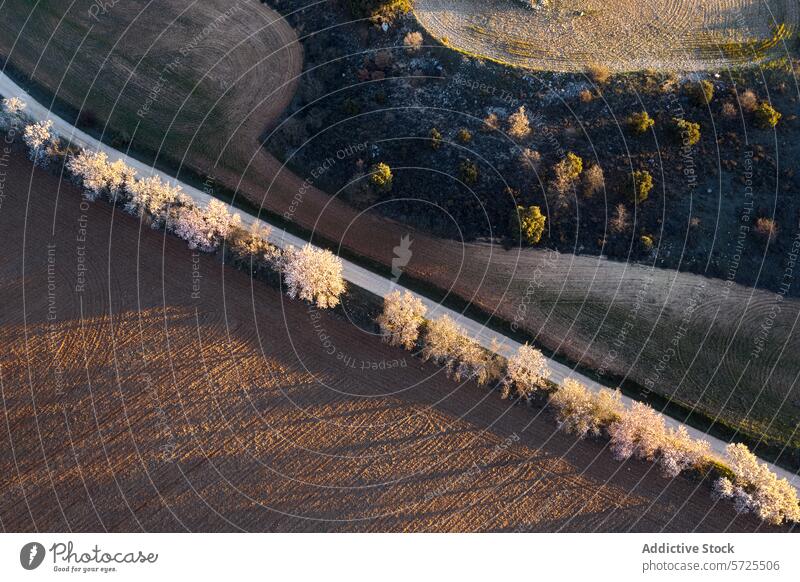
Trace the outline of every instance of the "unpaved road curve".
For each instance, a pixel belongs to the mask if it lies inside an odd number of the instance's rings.
[[[112,159],[121,158],[137,170],[140,176],[159,175],[162,179],[177,183],[175,179],[120,152],[84,133],[56,116],[36,101],[3,73],[0,77],[0,94],[7,97],[15,96],[24,99],[28,104],[27,112],[36,119],[53,119],[54,130],[82,147],[106,152]],[[371,272],[344,259],[344,279],[381,297],[393,288],[404,289],[388,279]],[[453,318],[486,348],[491,349],[493,340],[498,335],[479,323],[415,293],[429,307],[429,317],[446,314]],[[307,242],[275,226],[253,216],[245,215],[242,221],[248,225],[258,221],[271,228],[270,240],[282,248],[288,245],[301,246]],[[599,390],[602,385],[578,373],[571,368],[550,359],[553,381],[559,383],[568,377],[576,378],[594,390]],[[687,425],[688,432],[696,438],[704,438],[710,442],[715,453],[722,455],[727,443]],[[207,204],[211,196],[189,185],[180,183],[185,192],[201,205]],[[800,487],[800,477],[772,464],[772,469],[782,477],[789,479],[795,487]],[[513,352],[519,347],[519,343],[507,337],[498,337],[503,353]],[[681,423],[666,416],[667,425],[676,426]],[[631,400],[625,397],[626,404],[630,404]]]

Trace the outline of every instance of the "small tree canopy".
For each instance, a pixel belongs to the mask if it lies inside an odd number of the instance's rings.
[[[527,207],[517,206],[512,215],[511,226],[513,236],[517,237],[521,236],[523,240],[529,244],[535,244],[539,243],[544,233],[546,222],[546,216],[542,214],[540,207],[535,205]]]
[[[783,115],[766,102],[762,102],[755,108],[755,114],[758,124],[763,128],[774,128],[778,123],[782,116]]]
[[[380,191],[388,191],[392,188],[393,175],[389,166],[383,162],[379,162],[371,168],[370,180]]]
[[[634,184],[633,198],[635,202],[641,203],[647,200],[654,185],[652,175],[646,170],[637,170],[633,172],[632,176]]]
[[[583,161],[581,157],[569,151],[564,158],[554,166],[553,170],[554,176],[553,186],[556,192],[560,194],[566,193],[569,188],[581,174],[583,170]]]
[[[509,128],[508,131],[509,135],[517,139],[521,139],[528,136],[531,132],[530,124],[524,104],[518,108],[516,112],[509,116],[508,123]]]
[[[632,114],[629,119],[629,123],[636,133],[644,133],[655,125],[655,120],[645,111]]]
[[[689,146],[693,146],[699,142],[701,135],[699,123],[687,121],[687,120],[679,118],[672,118],[675,125],[676,132],[680,139]]]

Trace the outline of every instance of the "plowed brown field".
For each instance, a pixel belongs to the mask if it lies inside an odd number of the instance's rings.
[[[548,415],[508,404],[472,383],[460,385],[445,379],[440,370],[386,346],[336,314],[312,315],[304,303],[286,300],[274,289],[220,264],[214,257],[193,255],[181,241],[152,230],[103,203],[82,206],[78,190],[29,165],[19,153],[10,158],[0,210],[4,247],[0,264],[0,385],[4,409],[0,439],[0,524],[5,531],[273,530],[286,531],[355,530],[383,531],[564,530],[753,530],[760,526],[753,518],[736,516],[729,504],[713,504],[706,487],[687,479],[663,480],[646,463],[616,463],[598,442],[578,442],[556,431]],[[388,362],[405,361],[403,368],[362,370],[360,362]]]

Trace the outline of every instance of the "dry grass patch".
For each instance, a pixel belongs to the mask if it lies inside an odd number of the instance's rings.
[[[418,19],[430,34],[465,52],[532,69],[580,72],[587,72],[597,84],[607,83],[612,73],[636,70],[668,71],[681,70],[715,70],[731,64],[747,64],[764,61],[781,54],[781,43],[775,41],[792,36],[800,20],[800,9],[794,0],[770,0],[770,11],[765,11],[761,3],[750,0],[709,0],[701,5],[692,0],[560,0],[538,10],[531,10],[523,2],[498,0],[416,0],[414,10]],[[775,26],[774,18],[780,19],[779,27]]]

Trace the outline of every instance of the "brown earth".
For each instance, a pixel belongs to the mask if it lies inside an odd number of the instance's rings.
[[[734,531],[759,529],[754,518],[737,516],[728,504],[714,505],[705,484],[684,478],[664,480],[645,463],[615,463],[600,442],[578,442],[556,431],[548,414],[513,406],[471,383],[460,385],[445,379],[439,369],[383,344],[334,313],[313,317],[305,303],[286,300],[276,289],[220,264],[215,257],[194,255],[181,241],[150,229],[102,202],[82,206],[78,189],[32,167],[16,152],[10,160],[0,202],[0,226],[6,245],[0,263],[0,382],[4,411],[0,441],[0,524],[4,531],[228,531],[384,531],[565,530]],[[361,362],[406,362],[403,368],[361,370]]]

